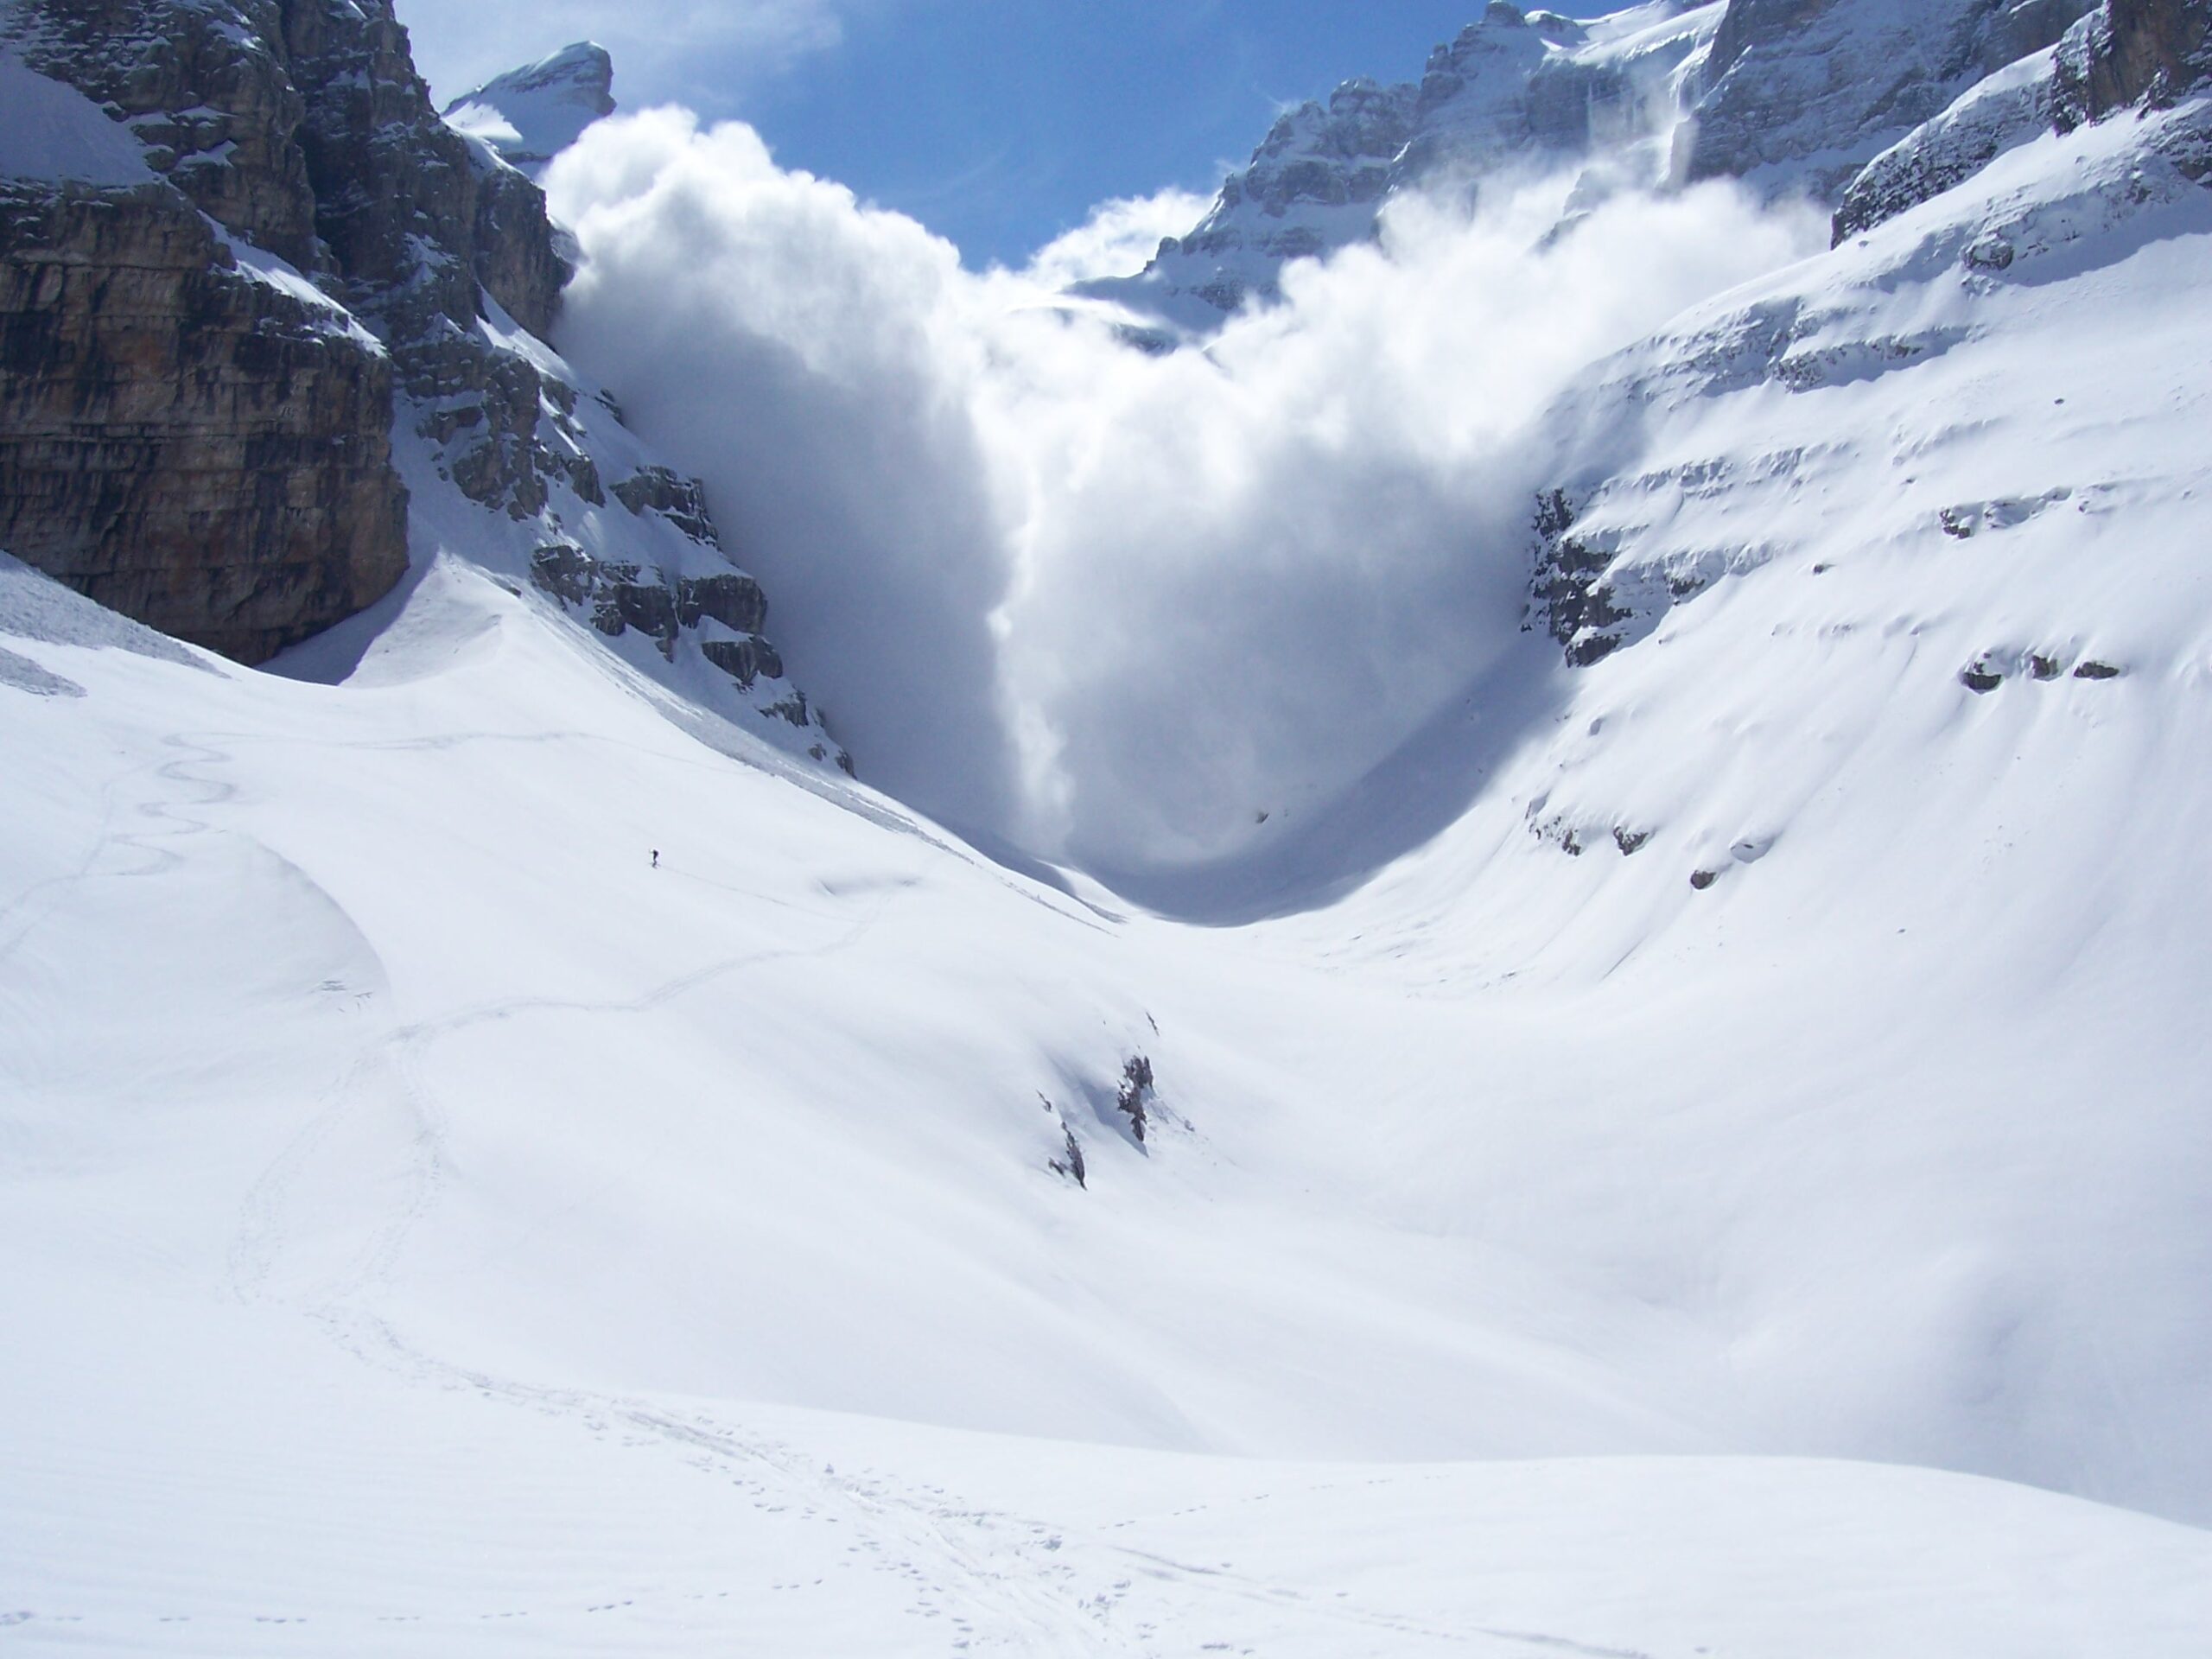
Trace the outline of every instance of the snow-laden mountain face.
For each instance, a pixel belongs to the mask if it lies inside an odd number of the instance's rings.
[[[27,573],[0,565],[0,762],[17,786],[4,876],[1,1398],[22,1443],[0,1531],[27,1649],[350,1655],[406,1637],[476,1652],[938,1651],[1141,1655],[1218,1641],[1307,1658],[1548,1651],[2196,1655],[2212,1620],[2212,1566],[2201,1524],[2212,1481],[2207,1117],[2212,584],[2207,582],[2212,196],[2196,178],[2212,99],[2202,91],[2037,137],[1843,246],[1694,310],[1569,387],[1551,426],[1570,535],[1653,577],[1701,577],[1579,670],[1541,632],[1325,821],[1275,824],[1262,856],[1130,909],[1079,878],[992,864],[887,801],[687,711],[470,556],[439,559],[341,685],[255,675],[156,641]]]
[[[454,129],[490,146],[504,161],[535,179],[593,123],[615,113],[613,59],[605,48],[594,43],[580,41],[532,64],[497,77],[448,104],[443,116]]]
[[[2212,1126],[2211,897],[2201,827],[2212,812],[2211,107],[2201,14],[2118,3],[1904,141],[1938,158],[1836,246],[1702,302],[1570,379],[1529,442],[1547,465],[1529,633],[1344,799],[1269,823],[1249,855],[1123,901],[1079,874],[982,856],[909,811],[712,715],[652,658],[626,666],[518,575],[529,536],[422,474],[434,550],[414,583],[301,677],[252,672],[153,634],[0,559],[0,772],[11,781],[0,887],[0,1380],[9,1642],[29,1652],[843,1654],[1654,1655],[2200,1656],[2212,1619]],[[1981,147],[1980,108],[2048,75],[2054,113]]]
[[[1463,186],[1498,168],[1540,170],[1572,164],[1605,150],[1611,168],[1634,182],[1656,183],[1668,165],[1663,142],[1685,66],[1710,41],[1724,7],[1657,0],[1590,24],[1492,0],[1481,18],[1433,53],[1420,81],[1386,86],[1364,79],[1344,83],[1324,102],[1309,102],[1282,115],[1243,171],[1228,179],[1205,220],[1185,238],[1167,239],[1141,276],[1084,283],[1078,291],[1187,327],[1210,327],[1249,297],[1273,298],[1282,265],[1373,237],[1382,207],[1407,188]]]
[[[1283,265],[1374,237],[1382,210],[1406,191],[1466,193],[1489,179],[1566,168],[1583,175],[1570,214],[1618,188],[1732,178],[1769,199],[1802,195],[1830,207],[1866,162],[1993,72],[2051,45],[2095,0],[1659,0],[1586,22],[1492,0],[1482,18],[1433,54],[1420,81],[1387,86],[1359,79],[1281,117],[1244,171],[1226,181],[1209,215],[1189,236],[1168,239],[1141,275],[1082,284],[1078,291],[1191,329],[1207,330],[1249,299],[1275,299]]]
[[[1984,77],[2055,43],[2069,25],[2097,7],[2096,0],[1732,0],[1696,73],[1677,145],[1677,173],[1685,179],[1736,177],[1764,192],[1801,191],[1829,206],[1871,156],[1935,115]]]

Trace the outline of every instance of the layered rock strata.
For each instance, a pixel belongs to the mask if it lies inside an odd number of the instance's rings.
[[[782,742],[826,760],[844,758],[763,635],[766,600],[722,551],[701,487],[651,460],[605,396],[589,390],[546,345],[571,267],[537,187],[481,139],[454,130],[435,110],[389,0],[18,0],[0,16],[0,95],[38,109],[0,136],[0,543],[128,616],[247,662],[257,662],[373,603],[408,568],[410,480],[434,544],[536,582],[622,651],[639,635],[694,696],[769,717]],[[597,48],[570,59],[604,71]]]

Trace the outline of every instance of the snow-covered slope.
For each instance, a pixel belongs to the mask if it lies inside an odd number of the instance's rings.
[[[262,675],[173,645],[0,562],[0,770],[14,782],[0,871],[0,1621],[29,1652],[1113,1653],[2198,1656],[2212,1627],[2212,1122],[2203,1111],[2212,912],[2200,826],[2212,805],[2212,465],[2199,442],[2212,392],[2210,95],[2013,144],[1946,194],[1687,316],[1584,378],[1552,411],[1538,593],[1525,645],[1329,814],[1272,822],[1258,854],[1135,894],[973,848],[698,706],[662,662],[610,655],[463,503],[388,611]]]
[[[535,63],[497,77],[450,103],[444,111],[446,121],[458,130],[490,145],[504,161],[535,178],[590,124],[615,112],[613,59],[602,46],[580,41]]]
[[[0,959],[7,1008],[9,1538],[18,1639],[55,1649],[344,1652],[363,1641],[686,1652],[746,1630],[825,1651],[1148,1651],[1206,1640],[1297,1653],[1789,1646],[1800,1651],[2193,1653],[2212,1618],[2205,1535],[1980,1481],[1789,1461],[1808,1455],[1966,1470],[2202,1522],[2211,1476],[2204,1033],[2207,599],[2192,560],[2203,535],[2206,198],[2155,169],[2202,102],[2030,146],[1977,183],[1618,359],[1586,392],[1643,437],[1575,524],[1639,569],[1730,571],[1582,672],[1532,633],[1522,693],[1446,723],[1338,822],[1286,831],[1272,861],[1159,899],[1186,913],[1296,907],[1272,923],[1204,928],[1012,872],[683,707],[470,561],[440,560],[340,687],[121,651],[34,575],[9,575],[6,766],[18,792]],[[1960,257],[2001,231],[2017,257],[1998,276]]]

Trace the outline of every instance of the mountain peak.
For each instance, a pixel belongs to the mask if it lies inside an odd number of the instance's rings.
[[[489,145],[505,162],[534,177],[594,123],[616,112],[612,90],[614,68],[610,53],[598,43],[584,41],[570,45],[535,62],[500,74],[454,101],[444,111],[446,120],[457,130]]]

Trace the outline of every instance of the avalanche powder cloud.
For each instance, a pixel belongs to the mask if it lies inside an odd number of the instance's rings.
[[[597,125],[551,172],[548,191],[587,254],[563,322],[563,348],[613,389],[645,433],[706,478],[739,557],[762,577],[794,672],[820,696],[868,779],[944,819],[1098,868],[1138,870],[1233,855],[1263,814],[1304,811],[1342,794],[1519,638],[1531,493],[1548,479],[1530,433],[1580,372],[1688,306],[1825,244],[1813,215],[1766,212],[1723,184],[1672,196],[1620,195],[1557,232],[1568,181],[1491,190],[1479,214],[1414,199],[1388,214],[1382,242],[1289,270],[1283,304],[1235,318],[1207,347],[1148,357],[1125,346],[1104,318],[1066,310],[1034,274],[967,273],[950,245],[826,181],[779,168],[751,129],[665,110]]]

